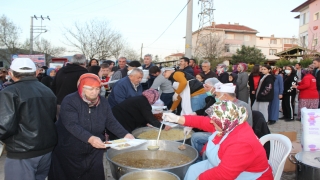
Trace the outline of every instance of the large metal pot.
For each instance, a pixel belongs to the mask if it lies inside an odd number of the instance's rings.
[[[149,179],[170,180],[180,180],[180,178],[174,174],[166,171],[148,170],[144,170],[140,171],[136,171],[128,173],[124,175],[119,179],[122,180],[130,180]]]
[[[177,175],[181,179],[183,179],[189,167],[190,166],[195,162],[198,157],[198,153],[197,150],[192,147],[188,145],[186,145],[186,149],[182,151],[178,149],[178,146],[182,144],[181,143],[172,141],[169,141],[159,140],[159,144],[160,148],[158,151],[168,151],[182,154],[188,156],[191,160],[191,161],[185,164],[178,166],[166,168],[152,169],[144,169],[131,167],[119,164],[113,161],[112,158],[117,155],[122,153],[131,152],[139,150],[147,150],[147,147],[151,145],[155,145],[156,144],[156,140],[148,140],[147,142],[139,146],[123,150],[108,149],[107,154],[107,158],[109,162],[113,177],[116,179],[118,179],[123,175],[127,173],[135,171],[148,170],[153,170],[168,171],[173,173]],[[152,159],[152,154],[150,157],[151,161]],[[152,151],[149,152],[152,153]]]
[[[296,172],[296,179],[299,180],[319,180],[320,178],[320,152],[309,152],[303,151],[305,152],[301,152],[297,153],[294,157],[292,154],[289,156],[289,160],[293,163],[297,165]]]
[[[132,135],[136,138],[138,138],[139,135],[144,132],[150,131],[154,131],[155,129],[156,128],[144,127],[140,127],[142,128],[138,128],[133,131],[132,130]],[[191,145],[191,137],[187,138],[186,137],[186,142],[184,143]],[[177,126],[171,129],[179,129],[183,131],[184,127],[185,126]],[[181,142],[182,144],[183,140],[183,139],[179,139],[174,141]],[[193,129],[190,133],[192,135],[194,133]]]

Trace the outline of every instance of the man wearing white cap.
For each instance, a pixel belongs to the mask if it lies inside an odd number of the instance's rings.
[[[216,98],[215,96],[216,102],[217,102],[225,100],[226,101],[231,101],[239,106],[242,106],[246,108],[248,113],[248,117],[247,121],[251,126],[253,125],[252,114],[251,108],[247,103],[237,99],[236,97],[235,90],[236,86],[231,83],[219,84],[219,83],[215,85],[215,90]]]
[[[14,83],[0,92],[0,115],[1,119],[0,124],[0,139],[6,144],[7,156],[4,169],[5,173],[5,179],[44,179],[47,177],[51,161],[51,153],[57,142],[57,135],[54,123],[54,120],[56,112],[56,103],[57,99],[51,90],[36,79],[36,67],[33,61],[28,58],[17,58],[12,61],[9,72],[9,74],[14,82]]]

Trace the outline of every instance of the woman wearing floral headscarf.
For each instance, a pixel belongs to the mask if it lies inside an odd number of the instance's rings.
[[[161,124],[153,115],[151,105],[155,103],[159,98],[159,92],[153,89],[150,89],[148,90],[143,91],[142,95],[129,98],[125,100],[119,104],[113,107],[112,110],[113,114],[115,117],[124,128],[130,133],[137,128],[141,127],[145,127],[148,123],[149,124],[155,127],[160,128]],[[117,137],[112,133],[108,131],[107,132],[111,140],[115,139]],[[165,126],[163,127],[165,130],[169,130],[170,126]]]
[[[208,132],[213,131],[214,133],[209,137],[206,149],[206,155],[208,159],[195,164],[189,167],[187,174],[186,172],[185,180],[191,180],[200,179],[198,180],[213,179],[232,179],[245,180],[250,179],[269,180],[273,180],[272,170],[267,159],[266,152],[254,133],[250,125],[246,121],[248,115],[246,110],[247,109],[241,106],[239,107],[231,101],[221,101],[223,102],[218,102],[206,110],[209,117],[197,116],[177,116],[171,113],[164,113],[167,121],[201,129]]]
[[[248,88],[247,83],[248,85],[248,73],[246,72],[247,68],[247,64],[243,63],[239,63],[238,68],[237,66],[238,72],[237,84],[239,89],[238,90],[239,94],[238,99],[247,103],[248,103],[249,95]]]
[[[104,143],[105,137],[102,133],[104,132],[105,128],[111,131],[120,138],[127,138],[134,139],[134,137],[119,124],[112,114],[110,106],[106,99],[99,95],[101,82],[98,76],[90,73],[82,74],[78,81],[78,91],[67,95],[63,100],[61,104],[61,109],[58,121],[56,123],[58,135],[58,143],[52,153],[52,161],[48,177],[49,180],[62,180],[66,179],[70,180],[77,179],[84,179],[105,180],[103,165],[103,154],[106,148]]]
[[[227,71],[228,70],[226,65],[224,64],[218,64],[217,67],[218,80],[222,83],[228,83],[229,81],[229,75]]]

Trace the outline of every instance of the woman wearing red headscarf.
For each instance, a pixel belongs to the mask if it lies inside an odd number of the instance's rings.
[[[135,138],[122,127],[113,116],[110,106],[106,99],[99,95],[101,82],[98,76],[90,73],[81,75],[78,81],[78,91],[67,95],[63,100],[61,104],[61,109],[58,121],[56,123],[58,134],[58,143],[52,154],[52,162],[48,178],[50,180],[63,180],[84,179],[105,180],[103,165],[103,154],[105,151],[104,137],[103,133],[105,128],[109,130],[119,138]]]
[[[160,128],[161,123],[153,116],[152,109],[151,105],[155,103],[159,98],[159,92],[153,89],[149,89],[144,91],[143,91],[142,95],[133,97],[130,98],[125,100],[112,108],[112,111],[115,117],[124,128],[130,133],[137,128],[141,127],[145,127],[148,123],[155,127]],[[111,140],[116,138],[114,134],[108,131],[107,132]],[[166,126],[162,128],[166,129],[164,130],[169,130],[171,126]]]

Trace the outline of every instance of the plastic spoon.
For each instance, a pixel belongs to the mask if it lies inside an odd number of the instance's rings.
[[[160,135],[163,125],[164,119],[161,123],[161,124],[158,135],[156,143],[156,145],[152,145],[147,147],[149,149],[147,150],[155,151],[159,149],[158,140],[159,142]]]
[[[186,139],[187,133],[185,133],[184,138],[182,145],[179,146],[178,149],[183,151],[184,150],[186,149],[185,145],[185,141]]]

